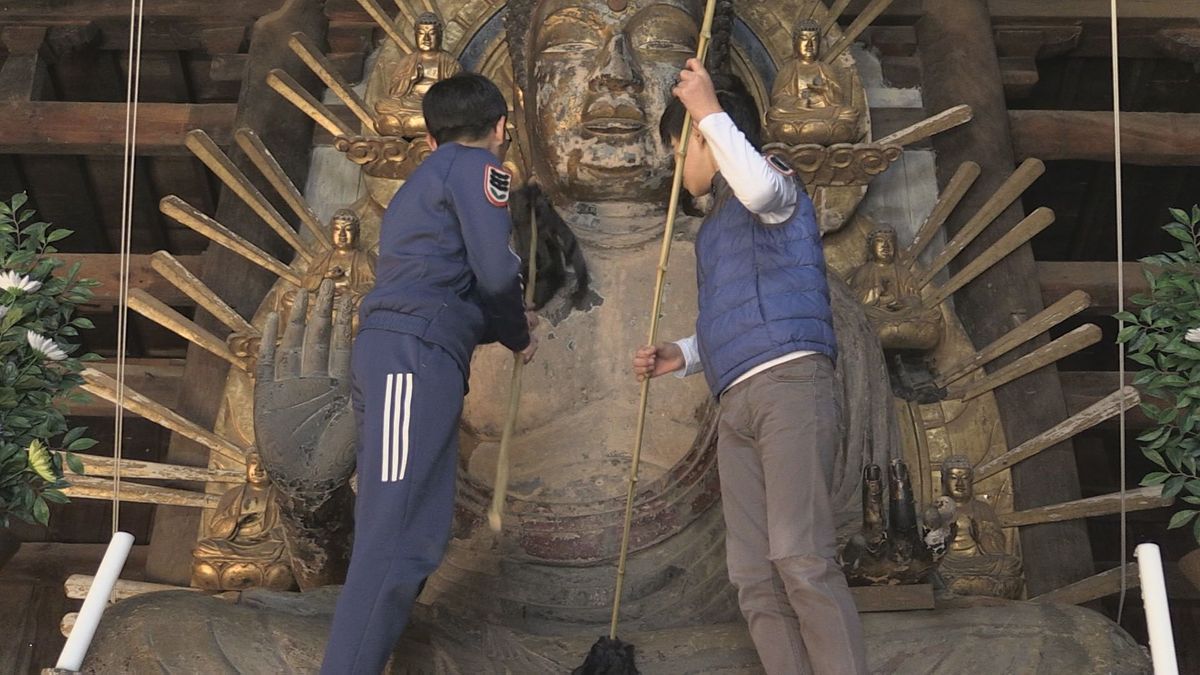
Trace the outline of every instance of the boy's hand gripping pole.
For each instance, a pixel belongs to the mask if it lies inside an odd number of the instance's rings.
[[[489,528],[498,534],[502,528],[502,514],[506,499],[510,465],[509,458],[510,444],[519,410],[524,360],[523,355],[518,352],[514,356],[507,415],[502,433],[496,469],[492,502],[488,514]],[[530,238],[529,267],[526,283],[524,300],[527,308],[532,306],[536,281],[536,266],[538,235],[538,230],[535,203],[531,199],[530,206],[531,227]]]
[[[672,187],[658,265],[652,306],[648,344],[653,346],[657,340],[662,297],[673,235],[674,226],[682,190],[684,164],[691,134],[692,116],[688,111],[685,115],[676,154]],[[623,533],[621,541],[609,637],[615,639],[629,547],[633,506],[637,487],[639,464],[644,434],[651,376],[647,375],[641,384],[640,399],[624,515]],[[697,46],[696,58],[703,62],[707,54],[717,0],[707,0],[705,11]]]

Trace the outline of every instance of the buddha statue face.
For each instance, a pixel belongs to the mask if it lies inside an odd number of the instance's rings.
[[[263,468],[260,456],[255,452],[251,452],[246,457],[246,468],[247,482],[256,486],[265,484],[267,481],[267,475],[265,469]]]
[[[343,250],[351,249],[356,245],[359,233],[359,218],[351,210],[343,209],[336,212],[331,221],[331,241],[335,248]]]
[[[817,61],[819,57],[821,39],[819,29],[807,26],[803,26],[797,30],[795,38],[794,48],[796,57],[801,61],[805,63],[813,63]]]
[[[679,72],[686,59],[694,55],[700,14],[698,3],[684,0],[630,0],[627,4],[574,0],[545,0],[536,4],[529,28],[525,67],[527,72],[526,117],[542,181],[555,195],[578,201],[662,201],[670,180],[672,153],[662,145],[656,128]]]
[[[973,497],[972,476],[971,468],[960,466],[943,467],[942,481],[944,493],[957,502],[969,501]]]
[[[440,22],[435,18],[431,19],[423,14],[415,28],[415,40],[417,48],[421,51],[426,52],[437,51],[441,49],[442,41],[442,27]]]
[[[873,258],[879,262],[884,263],[890,263],[894,261],[896,250],[896,235],[894,231],[888,230],[880,230],[872,233],[870,240],[870,252]]]

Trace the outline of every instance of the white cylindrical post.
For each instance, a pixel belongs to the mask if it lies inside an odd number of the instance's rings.
[[[80,610],[78,617],[56,664],[57,669],[69,671],[79,671],[112,591],[134,542],[134,536],[125,532],[117,532],[113,536],[98,569],[91,587]]]
[[[1153,668],[1155,675],[1178,675],[1178,668],[1163,572],[1160,550],[1156,544],[1144,543],[1136,546],[1135,553],[1138,563],[1140,581],[1148,631]]]

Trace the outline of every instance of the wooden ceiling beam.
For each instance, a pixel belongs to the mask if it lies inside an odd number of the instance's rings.
[[[0,4],[0,22],[19,19],[33,20],[58,18],[67,19],[80,17],[101,18],[118,18],[129,21],[129,3],[125,0],[22,0]],[[212,4],[193,0],[156,0],[146,4],[144,14],[146,18],[165,19],[200,18],[211,16],[215,10]],[[220,12],[223,17],[253,20],[279,8],[284,0],[240,0],[236,2],[220,4]]]
[[[1015,155],[1020,159],[1035,157],[1044,160],[1086,160],[1108,162],[1113,161],[1113,135],[1112,114],[1103,111],[1014,110],[1009,112]],[[1176,113],[1124,112],[1121,119],[1123,162],[1151,166],[1200,166],[1200,114]]]
[[[36,101],[17,103],[0,103],[0,154],[34,154],[103,155],[122,153],[125,137],[125,105],[120,103]],[[188,151],[184,145],[184,134],[193,129],[204,129],[220,146],[231,143],[233,123],[237,104],[202,104],[144,103],[139,106],[137,149],[138,155],[186,155]]]
[[[1112,262],[1037,262],[1037,269],[1043,300],[1047,306],[1076,290],[1082,290],[1092,297],[1092,305],[1084,312],[1091,315],[1109,315],[1117,312],[1118,289],[1116,264]],[[1148,286],[1138,263],[1124,263],[1124,272],[1126,305],[1132,296],[1148,292]]]
[[[1108,19],[1110,10],[1110,0],[988,0],[987,4],[993,20],[1000,19],[1068,18],[1079,19]],[[1118,19],[1194,19],[1200,15],[1200,0],[1120,0]]]
[[[1089,407],[1120,388],[1118,371],[1058,371],[1069,413],[1074,415]],[[1153,428],[1156,424],[1143,414],[1139,406],[1126,411],[1126,425],[1131,430],[1138,431]],[[1111,417],[1096,425],[1096,429],[1113,430],[1119,429],[1119,418]],[[1132,384],[1136,373],[1126,372],[1125,384]],[[1143,398],[1143,401],[1155,403],[1161,405],[1161,401]]]

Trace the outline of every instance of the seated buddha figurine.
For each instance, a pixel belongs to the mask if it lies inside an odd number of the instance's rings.
[[[287,590],[295,585],[285,545],[274,488],[270,483],[257,453],[252,451],[246,458],[246,482],[230,490],[222,497],[210,522],[208,536],[199,541],[193,553],[193,585],[209,590],[240,590],[253,587],[263,587],[275,590]]]
[[[437,15],[431,12],[425,12],[419,16],[415,28],[416,51],[401,58],[396,68],[386,97],[376,103],[376,129],[380,135],[413,138],[423,136],[427,130],[422,111],[422,101],[425,94],[436,82],[446,79],[462,71],[462,67],[452,55],[442,49],[443,23]]]
[[[1021,560],[1007,552],[1006,541],[996,514],[989,504],[973,496],[973,468],[966,456],[956,455],[943,460],[941,481],[944,494],[954,500],[956,519],[955,534],[939,567],[939,572],[949,590],[960,595],[981,595],[1014,599],[1019,597],[1023,583]]]
[[[360,300],[374,286],[376,256],[369,251],[359,248],[361,225],[359,216],[351,209],[339,209],[330,219],[330,240],[333,248],[312,260],[302,278],[303,289],[315,294],[325,279],[333,280],[335,303],[348,293],[351,297],[352,307],[356,313]],[[281,325],[286,324],[298,291],[292,290],[281,295],[278,309]]]
[[[911,273],[896,261],[896,233],[891,227],[883,226],[872,231],[868,238],[868,260],[852,273],[849,284],[864,307],[868,318],[877,329],[883,348],[890,350],[930,350],[939,343],[943,330],[943,318],[939,307],[924,307]]]
[[[820,61],[821,35],[819,24],[812,20],[803,20],[796,28],[794,58],[783,65],[776,77],[766,117],[769,136],[775,141],[791,145],[812,144],[826,145],[858,142],[863,136],[860,122],[866,105],[856,93],[860,88],[853,86],[854,73],[842,73],[834,66]]]

